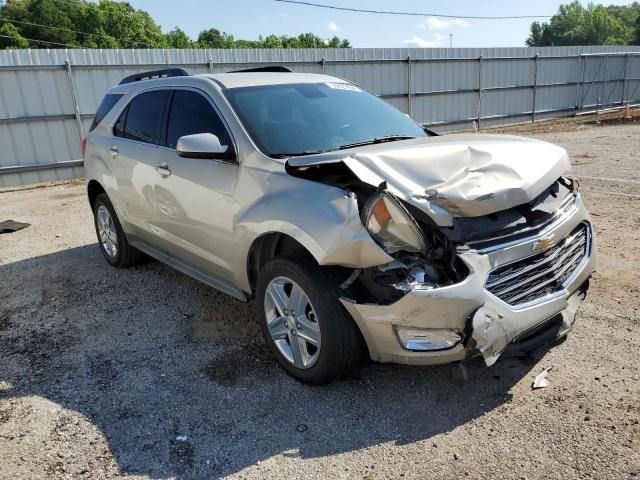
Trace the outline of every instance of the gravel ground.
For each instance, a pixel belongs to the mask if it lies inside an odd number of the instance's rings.
[[[640,373],[637,366],[640,347],[640,172],[638,165],[640,126],[629,124],[612,126],[582,125],[567,132],[550,126],[534,131],[536,136],[565,146],[570,152],[599,236],[600,264],[573,333],[562,345],[524,360],[504,359],[488,370],[481,361],[469,362],[466,381],[456,366],[422,368],[373,364],[326,388],[309,388],[293,381],[276,366],[263,345],[251,305],[240,303],[154,261],[126,271],[109,268],[99,252],[81,182],[0,194],[0,218],[32,223],[26,230],[0,236],[0,478],[219,478],[342,478],[357,479],[410,478],[619,479],[640,477]],[[531,391],[532,378],[544,368],[552,366],[549,388]]]

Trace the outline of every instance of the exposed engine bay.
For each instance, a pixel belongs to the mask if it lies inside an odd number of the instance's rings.
[[[455,217],[452,227],[442,229],[443,233],[450,239],[456,243],[481,248],[488,246],[497,241],[513,240],[534,233],[549,223],[565,207],[569,206],[578,191],[578,182],[575,178],[564,176],[559,178],[532,201],[509,209],[478,217]]]
[[[457,255],[458,248],[483,248],[498,242],[510,241],[528,235],[542,228],[555,218],[559,211],[573,200],[578,189],[577,180],[567,177],[560,177],[540,194],[530,202],[497,212],[475,217],[454,217],[453,227],[439,227],[427,214],[415,206],[399,198],[388,191],[386,182],[382,182],[377,188],[361,181],[343,161],[298,167],[287,166],[287,170],[291,175],[334,186],[356,197],[363,224],[368,225],[366,216],[372,202],[383,194],[393,202],[419,227],[424,247],[421,251],[406,251],[412,248],[391,248],[372,235],[395,260],[391,263],[381,266],[354,270],[341,286],[344,290],[348,290],[357,303],[372,303],[387,305],[397,301],[414,288],[428,289],[442,287],[459,283],[468,275],[469,270]]]
[[[409,252],[402,250],[391,253],[395,260],[387,265],[363,269],[356,269],[341,285],[344,290],[349,289],[357,302],[385,304],[393,303],[399,299],[416,284],[435,287],[452,284],[462,280],[466,274],[466,267],[457,259],[455,244],[445,236],[426,214],[386,192],[405,209],[410,218],[420,227],[425,246],[424,252]],[[332,163],[289,170],[289,174],[331,185],[342,189],[356,197],[359,211],[363,215],[369,202],[379,194],[386,191],[386,184],[382,184],[375,188],[359,180],[344,163]]]

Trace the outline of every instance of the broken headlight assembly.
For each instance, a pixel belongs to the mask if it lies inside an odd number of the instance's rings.
[[[424,254],[426,249],[424,237],[416,222],[403,205],[390,194],[386,192],[380,192],[372,197],[364,206],[362,217],[364,225],[373,238],[380,244],[387,253],[392,254],[401,251]]]
[[[455,248],[435,226],[429,224],[429,220],[419,216],[421,212],[412,210],[412,206],[404,204],[381,186],[378,191],[368,198],[361,209],[361,217],[363,224],[370,235],[395,260],[385,265],[358,270],[356,276],[352,275],[349,285],[353,284],[354,299],[361,303],[392,304],[412,290],[427,290],[455,283],[466,276],[465,268],[457,258]],[[429,339],[429,343],[443,345],[441,339]],[[405,339],[410,343],[415,343],[409,336]]]

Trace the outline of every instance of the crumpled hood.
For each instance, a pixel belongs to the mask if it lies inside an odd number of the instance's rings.
[[[521,137],[501,135],[459,134],[421,138],[399,142],[391,142],[354,149],[289,159],[287,164],[293,168],[328,163],[344,162],[361,181],[377,187],[386,180],[389,191],[430,214],[439,225],[451,225],[454,216],[465,217],[480,216],[503,210],[532,201],[556,180],[570,170],[570,163],[566,151],[562,148],[545,142]]]

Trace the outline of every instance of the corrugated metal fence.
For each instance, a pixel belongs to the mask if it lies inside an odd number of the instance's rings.
[[[465,129],[475,120],[480,127],[570,115],[583,111],[640,102],[640,47],[553,47],[545,48],[444,49],[346,49],[248,50],[28,50],[0,51],[0,188],[83,176],[80,142],[106,89],[128,74],[168,66],[182,66],[192,73],[214,73],[258,65],[285,65],[302,72],[323,72],[351,80],[372,91],[416,120],[437,130]]]

